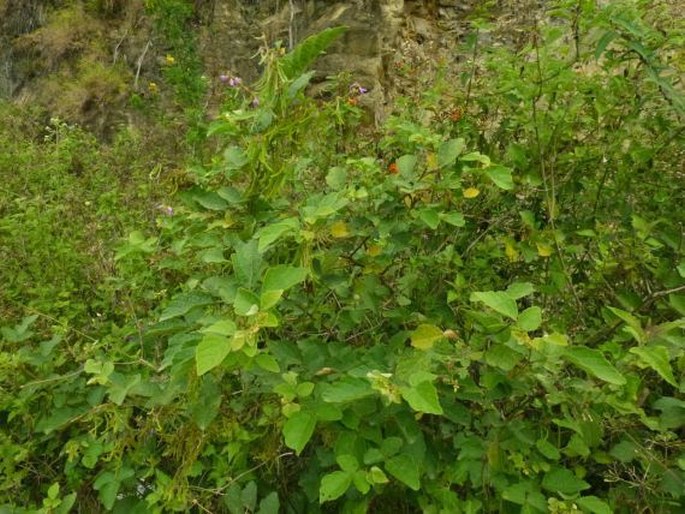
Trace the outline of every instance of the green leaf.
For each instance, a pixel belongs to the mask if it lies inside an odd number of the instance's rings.
[[[590,484],[579,478],[571,471],[565,468],[555,468],[545,474],[542,483],[542,487],[547,490],[553,492],[568,495],[573,495],[577,494],[581,491],[590,488]]]
[[[283,433],[286,446],[294,450],[299,455],[313,435],[316,424],[316,416],[309,412],[301,410],[297,412],[290,418],[286,422],[283,428]]]
[[[269,494],[260,501],[259,508],[257,514],[279,514],[280,504],[278,494],[274,491]]]
[[[561,456],[559,451],[556,446],[555,446],[545,439],[540,439],[536,441],[536,446],[538,450],[542,455],[551,460],[559,460]]]
[[[495,165],[489,167],[485,169],[485,172],[492,181],[500,188],[505,190],[509,190],[513,189],[514,185],[512,176],[511,169],[504,166],[499,165]]]
[[[447,223],[453,226],[457,227],[461,227],[465,226],[466,222],[463,214],[455,212],[448,213],[440,213],[440,219],[444,220]]]
[[[202,191],[198,190],[191,194],[191,198],[203,207],[209,210],[213,210],[220,211],[225,210],[228,206],[228,202],[221,197],[218,193],[210,191]]]
[[[614,511],[607,503],[600,499],[594,496],[586,496],[574,500],[574,502],[587,512],[594,514],[612,514]]]
[[[288,289],[302,282],[307,278],[308,272],[306,268],[286,265],[279,265],[268,268],[265,274],[263,282],[262,291],[274,291],[278,290],[283,291]]]
[[[437,155],[438,157],[438,166],[443,167],[454,164],[457,158],[464,150],[466,146],[465,138],[454,138],[456,139],[451,139],[440,144]]]
[[[515,300],[505,292],[499,291],[486,291],[484,292],[475,292],[471,294],[470,300],[482,302],[487,306],[499,313],[504,315],[514,320],[516,320],[518,316],[518,309]]]
[[[435,230],[439,225],[440,221],[440,217],[435,209],[429,208],[424,208],[419,213],[419,217],[430,229]]]
[[[122,405],[129,392],[141,382],[141,374],[126,375],[115,372],[110,375],[110,380],[111,384],[108,392],[110,400],[117,405]]]
[[[337,499],[343,495],[348,489],[352,482],[352,475],[344,471],[335,471],[322,477],[319,493],[319,500],[320,504]]]
[[[655,371],[667,382],[674,387],[679,387],[674,377],[671,365],[669,361],[669,354],[667,348],[663,346],[643,346],[641,347],[632,347],[629,352],[637,355],[642,363]]]
[[[518,327],[527,332],[534,331],[538,329],[541,325],[542,321],[542,311],[540,307],[534,306],[528,308],[521,313],[518,317],[517,324]]]
[[[258,249],[258,242],[254,239],[245,243],[237,245],[236,251],[232,257],[233,266],[235,274],[241,285],[246,288],[252,288],[256,283],[260,275],[262,259],[261,255]]]
[[[531,294],[534,292],[534,288],[532,284],[527,282],[514,282],[508,286],[506,290],[506,294],[510,297],[515,300],[522,298]]]
[[[258,252],[262,254],[274,243],[282,237],[295,232],[300,228],[299,221],[297,218],[292,217],[284,219],[260,229],[254,236],[258,241]]]
[[[159,320],[162,321],[185,315],[191,310],[196,307],[212,304],[215,300],[210,295],[198,292],[185,292],[174,297],[166,308],[162,313]]]
[[[339,26],[326,29],[308,37],[301,42],[290,52],[281,59],[281,68],[286,78],[291,80],[299,76],[307,70],[316,59],[320,55],[337,39],[346,31],[346,27]]]
[[[289,85],[287,93],[287,98],[292,99],[303,89],[308,85],[311,79],[315,75],[315,71],[310,71],[302,74]]]
[[[399,173],[406,178],[410,177],[413,173],[417,161],[417,157],[412,154],[404,155],[397,159],[396,163],[397,163]]]
[[[322,388],[322,398],[325,402],[332,403],[343,403],[357,400],[375,394],[369,382],[362,379],[350,377],[345,377],[340,380],[329,384],[325,384]]]
[[[443,415],[443,410],[440,404],[435,386],[431,382],[425,381],[413,387],[401,387],[400,390],[402,396],[408,403],[413,410],[430,414]]]
[[[239,288],[234,301],[234,309],[236,314],[242,316],[252,316],[258,312],[259,312],[260,299],[252,292],[244,288]]]
[[[249,160],[243,149],[234,145],[230,145],[224,152],[224,162],[229,170],[233,170],[241,168],[250,161]]]
[[[331,168],[327,175],[325,179],[327,184],[331,189],[335,190],[339,190],[343,189],[347,181],[348,174],[346,170],[341,167],[336,166]]]
[[[412,346],[420,350],[428,350],[433,347],[434,343],[443,338],[443,332],[436,326],[428,324],[421,324],[413,331],[410,337]]]
[[[372,483],[377,484],[383,484],[388,482],[389,480],[385,474],[382,469],[377,466],[372,466],[369,471],[369,478]]]
[[[336,457],[336,461],[342,470],[347,472],[352,473],[356,472],[359,468],[359,464],[356,458],[352,455],[347,454],[343,454]]]
[[[416,492],[420,489],[420,474],[417,464],[411,456],[406,454],[400,454],[388,459],[385,464],[386,471]]]
[[[278,363],[274,357],[266,353],[260,353],[255,357],[255,361],[259,367],[267,371],[275,373],[280,373],[280,367]]]
[[[229,319],[222,319],[203,329],[202,328],[202,332],[206,334],[213,334],[227,336],[233,335],[237,329],[235,322]]]
[[[626,385],[626,378],[607,360],[599,350],[582,347],[567,347],[564,351],[564,356],[574,364],[593,376],[612,384],[619,385]]]
[[[195,355],[197,376],[201,376],[222,363],[226,356],[230,353],[231,349],[230,340],[225,336],[208,332],[203,338],[197,346]]]

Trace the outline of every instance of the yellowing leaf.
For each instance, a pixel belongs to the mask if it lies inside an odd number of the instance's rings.
[[[505,254],[510,262],[514,262],[518,261],[519,253],[514,246],[514,242],[507,240],[505,243]]]
[[[380,245],[375,244],[371,244],[367,249],[368,256],[375,257],[381,254],[382,249]]]
[[[430,170],[434,170],[438,168],[438,158],[436,154],[432,152],[431,152],[426,155],[426,164],[428,169]]]
[[[553,251],[552,247],[549,245],[545,243],[536,243],[538,254],[539,256],[544,257],[548,257],[552,255]]]
[[[463,191],[463,194],[464,198],[471,199],[477,197],[480,193],[479,189],[478,189],[474,187],[469,187]]]
[[[427,350],[433,347],[434,343],[443,337],[443,332],[436,326],[427,324],[423,324],[418,326],[411,335],[411,343],[413,347],[422,350]]]
[[[344,221],[337,221],[330,227],[330,235],[334,238],[346,238],[350,236],[350,232],[347,225]]]

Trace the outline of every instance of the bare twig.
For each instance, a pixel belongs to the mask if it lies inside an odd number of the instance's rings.
[[[137,64],[137,68],[135,77],[134,82],[134,89],[138,89],[138,83],[141,70],[144,59],[151,45],[151,41],[148,41],[141,55],[138,59]]]

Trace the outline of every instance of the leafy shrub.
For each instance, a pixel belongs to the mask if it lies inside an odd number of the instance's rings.
[[[193,170],[196,182],[160,220],[160,234],[133,232],[116,254],[120,272],[161,298],[159,311],[91,338],[43,338],[33,332],[34,317],[3,327],[1,408],[9,428],[0,443],[5,459],[2,471],[8,501],[67,510],[73,501],[83,510],[254,512],[629,512],[638,508],[670,513],[682,507],[685,488],[684,401],[685,266],[673,206],[682,191],[676,180],[681,96],[658,57],[670,40],[652,33],[640,9],[600,10],[583,3],[579,12],[561,5],[548,29],[539,28],[518,55],[495,50],[481,59],[483,71],[466,78],[497,97],[466,96],[447,116],[425,116],[443,107],[444,99],[429,90],[414,109],[399,109],[372,142],[337,141],[357,132],[359,84],[327,104],[303,95],[311,75],[304,69],[340,31],[323,31],[285,55],[278,48],[264,50],[265,78],[252,88],[241,86],[226,113],[210,126],[209,134],[223,142],[223,153]],[[562,53],[577,32],[582,37],[574,52]],[[154,279],[179,288],[164,294]]]

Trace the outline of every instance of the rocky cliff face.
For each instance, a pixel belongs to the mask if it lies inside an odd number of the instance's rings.
[[[316,65],[321,77],[346,70],[371,92],[365,99],[366,105],[381,116],[393,90],[393,69],[403,57],[420,60],[453,59],[450,47],[458,43],[465,12],[464,3],[456,0],[352,0],[337,2],[321,0],[164,0],[170,6],[179,5],[192,10],[186,29],[196,35],[197,49],[209,82],[225,71],[251,80],[259,76],[259,62],[254,58],[260,46],[280,41],[289,49],[307,35],[335,25],[349,26],[346,34]],[[159,35],[143,0],[84,0],[73,2],[58,0],[0,0],[0,97],[39,104],[64,117],[100,129],[113,122],[112,113],[123,108],[132,93],[145,94],[145,85],[158,81],[165,54],[172,51]]]

